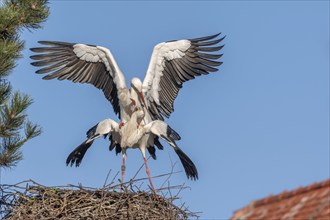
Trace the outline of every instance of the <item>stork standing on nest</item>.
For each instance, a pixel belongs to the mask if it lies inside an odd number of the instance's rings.
[[[39,74],[48,74],[42,78],[47,80],[56,78],[60,80],[66,79],[75,82],[92,84],[97,88],[102,90],[105,96],[111,103],[114,111],[119,117],[121,121],[118,128],[113,128],[113,123],[109,121],[101,122],[87,133],[87,142],[82,144],[82,149],[87,149],[80,152],[83,155],[99,134],[95,132],[106,127],[110,129],[115,129],[110,136],[114,140],[121,127],[130,120],[136,107],[144,109],[144,117],[141,122],[141,126],[145,126],[149,124],[154,120],[164,120],[164,116],[168,118],[174,110],[173,106],[174,102],[183,83],[192,79],[200,75],[206,75],[219,69],[215,68],[223,63],[217,60],[223,55],[213,53],[222,49],[223,45],[218,45],[225,37],[218,38],[219,34],[210,36],[185,40],[177,40],[159,43],[154,47],[148,68],[145,75],[143,82],[137,78],[131,79],[131,89],[127,88],[125,78],[109,49],[99,46],[74,43],[51,41],[39,41],[44,47],[31,48],[32,52],[40,53],[30,58],[37,61],[31,64],[41,68],[35,72]],[[147,132],[143,136],[144,141],[149,152],[155,160],[155,144],[159,149],[163,148],[156,135],[151,135]],[[116,147],[116,153],[120,152],[123,146],[118,142],[113,141],[109,149]],[[82,158],[80,155],[75,161],[79,166]],[[101,132],[100,134],[106,135],[110,132]],[[197,175],[192,175],[193,179],[197,179]],[[158,121],[157,125],[161,125]]]
[[[92,128],[87,133],[88,139],[76,148],[68,157],[66,163],[71,165],[76,164],[77,167],[81,162],[84,155],[95,139],[109,134],[112,138],[112,142],[119,144],[120,149],[119,152],[122,151],[122,183],[124,182],[126,150],[130,148],[134,149],[139,148],[143,157],[147,175],[153,191],[156,191],[152,181],[146,157],[146,150],[148,145],[150,145],[150,141],[157,137],[161,138],[170,144],[178,155],[186,173],[187,177],[196,180],[198,177],[198,173],[194,164],[188,156],[176,145],[175,140],[179,140],[180,136],[168,125],[164,122],[160,120],[155,120],[145,125],[141,123],[144,118],[144,111],[139,109],[133,112],[129,121],[119,128],[119,124],[110,119],[105,119]],[[155,157],[154,151],[152,155]]]

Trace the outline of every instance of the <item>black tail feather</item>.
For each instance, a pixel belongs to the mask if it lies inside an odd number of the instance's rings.
[[[196,167],[189,157],[178,147],[173,148],[179,157],[184,168],[188,179],[190,178],[192,180],[197,180],[198,178],[198,172]]]
[[[114,148],[116,143],[117,142],[113,141],[112,135],[109,136],[110,143],[109,147],[109,151],[112,151]]]
[[[169,137],[173,139],[174,140],[180,140],[181,138],[179,134],[169,126],[167,128],[167,137]]]
[[[150,146],[148,147],[147,148],[147,149],[152,158],[155,160],[157,159],[156,156],[155,151],[156,153],[156,148],[154,146]]]
[[[98,125],[97,123],[96,125],[89,129],[86,133],[87,138],[89,138],[89,139],[93,136],[95,135],[96,129]]]
[[[113,140],[113,138],[111,134],[109,137],[110,142],[109,149],[111,151],[115,148],[116,154],[117,156],[120,152],[121,154],[122,149],[120,145],[120,144]]]
[[[116,155],[120,153],[121,153],[122,149],[120,145],[121,144],[116,143],[118,144],[115,144]]]
[[[162,144],[160,143],[159,138],[157,135],[154,140],[154,144],[156,145],[159,150],[163,150],[164,148]]]
[[[67,158],[66,163],[67,167],[68,165],[73,166],[74,163],[77,168],[79,166],[86,152],[91,145],[92,145],[93,141],[91,141],[88,143],[87,144],[85,140],[84,142],[77,147],[71,152]]]

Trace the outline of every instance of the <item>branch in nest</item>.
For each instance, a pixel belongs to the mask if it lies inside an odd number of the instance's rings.
[[[126,191],[122,192],[115,192],[119,185],[113,185],[114,179],[106,186],[109,173],[102,189],[71,185],[50,187],[44,186],[32,180],[28,180],[12,185],[0,184],[1,202],[0,216],[4,219],[100,219],[185,219],[197,217],[196,213],[191,212],[184,206],[179,207],[173,204],[174,200],[178,199],[178,195],[167,197],[157,195],[142,190],[137,184],[145,179],[132,180],[122,184]],[[169,192],[175,189],[180,191],[188,187],[183,185],[169,186],[157,189],[158,192]],[[170,173],[153,177],[155,178],[164,177],[177,173],[172,171]]]

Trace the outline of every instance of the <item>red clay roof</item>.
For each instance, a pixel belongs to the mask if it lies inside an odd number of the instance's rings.
[[[330,179],[329,179],[322,182],[313,184],[306,187],[301,187],[289,192],[285,191],[277,195],[271,196],[252,202],[247,206],[234,212],[234,214],[231,220],[259,220],[257,219],[273,220],[330,220]]]

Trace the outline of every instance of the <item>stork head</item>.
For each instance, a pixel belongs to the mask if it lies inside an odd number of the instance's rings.
[[[131,87],[133,88],[138,92],[142,92],[142,83],[140,79],[135,77],[133,79],[132,77],[131,83]]]
[[[145,115],[143,110],[139,108],[137,108],[135,112],[132,114],[136,114],[137,120],[139,120],[143,119]]]
[[[142,83],[140,79],[135,77],[133,78],[132,78],[131,82],[131,86],[137,93],[141,102],[142,102],[145,107],[146,105],[144,97],[142,90]]]

